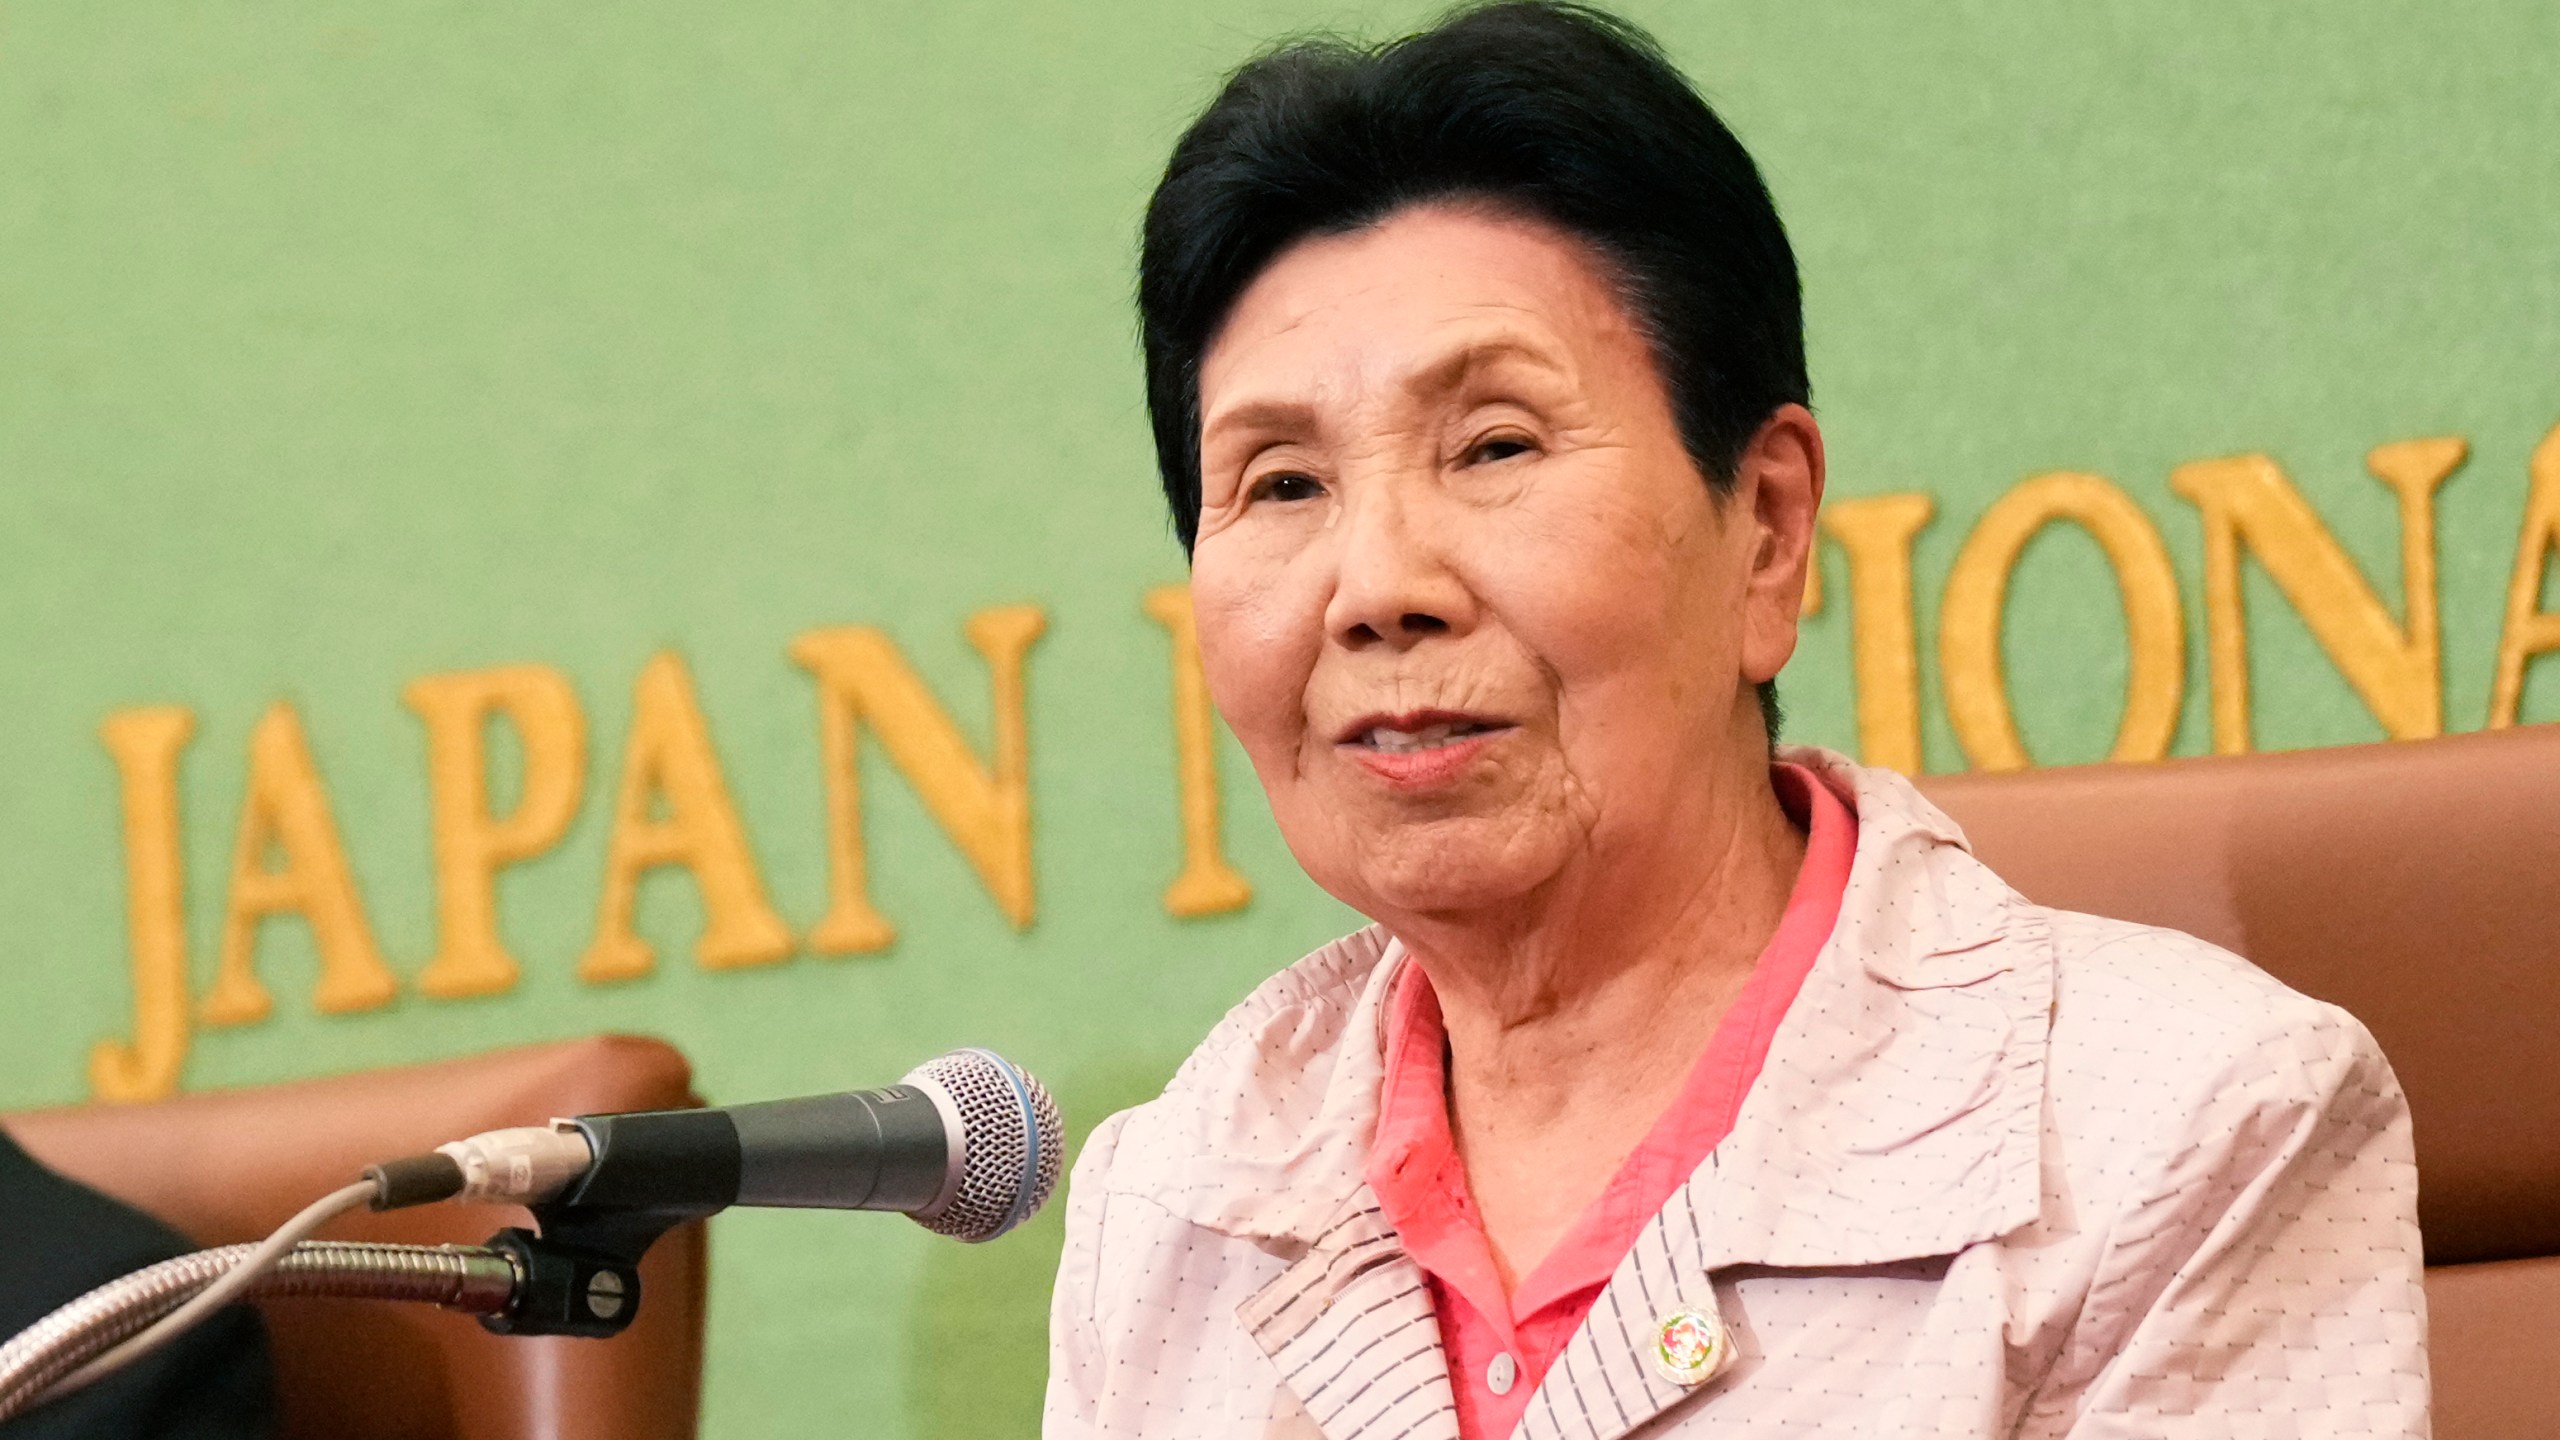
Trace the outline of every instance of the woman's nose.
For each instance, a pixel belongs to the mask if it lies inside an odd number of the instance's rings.
[[[1403,651],[1429,636],[1462,633],[1471,626],[1475,609],[1472,597],[1450,564],[1447,546],[1461,537],[1414,514],[1413,501],[1392,484],[1361,496],[1338,513],[1337,524],[1346,530],[1336,551],[1338,568],[1326,618],[1329,637],[1352,649],[1382,646]]]

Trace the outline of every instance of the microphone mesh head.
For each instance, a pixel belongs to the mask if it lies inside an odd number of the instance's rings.
[[[971,1048],[951,1052],[919,1066],[907,1079],[929,1081],[946,1091],[960,1114],[965,1146],[963,1178],[955,1196],[939,1210],[911,1217],[931,1231],[972,1243],[993,1239],[1018,1225],[1045,1204],[1061,1175],[1064,1146],[1063,1126],[1056,1104],[1040,1082],[1019,1067],[987,1050]]]

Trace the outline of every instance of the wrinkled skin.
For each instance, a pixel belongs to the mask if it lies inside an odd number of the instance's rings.
[[[1203,503],[1191,585],[1212,697],[1250,756],[1294,855],[1324,888],[1399,934],[1430,976],[1449,1025],[1454,1129],[1500,1266],[1513,1282],[1549,1249],[1668,1103],[1783,912],[1803,843],[1772,794],[1754,684],[1775,676],[1791,653],[1823,467],[1820,431],[1800,406],[1773,412],[1741,459],[1730,494],[1712,492],[1683,447],[1652,352],[1592,251],[1559,229],[1483,207],[1435,203],[1285,250],[1242,295],[1203,360]]]

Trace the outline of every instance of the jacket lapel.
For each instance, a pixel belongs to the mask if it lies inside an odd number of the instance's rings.
[[[1660,1319],[1679,1306],[1716,1306],[1713,1272],[1735,1265],[1805,1268],[1868,1266],[1952,1253],[2026,1225],[2040,1214],[2045,1043],[2054,991],[2048,926],[1964,849],[1960,831],[1897,775],[1857,768],[1817,751],[1790,751],[1855,802],[1861,834],[1839,924],[1782,1023],[1730,1135],[1646,1227],[1531,1401],[1515,1440],[1615,1440],[1693,1395],[1713,1396],[1716,1380],[1692,1390],[1658,1375],[1649,1360]],[[1736,1370],[1753,1363],[1751,1336],[1735,1330]]]
[[[1835,931],[1779,1028],[1731,1133],[1689,1184],[1690,1196],[1707,1220],[1700,1238],[1706,1263],[1804,1267],[1871,1265],[1951,1253],[2030,1223],[2040,1212],[2046,1044],[2055,992],[2049,923],[1965,850],[1961,832],[1896,773],[1857,768],[1821,751],[1791,752],[1851,797],[1861,819],[1858,847]]]
[[[1647,1225],[1532,1399],[1512,1440],[1610,1440],[1638,1427],[1693,1392],[1655,1373],[1647,1358],[1655,1325],[1663,1314],[1677,1306],[1713,1306],[1700,1211],[1694,1206],[1694,1181]]]
[[[1122,1131],[1119,1170],[1134,1177],[1133,1192],[1195,1224],[1291,1262],[1236,1310],[1240,1324],[1280,1375],[1278,1396],[1236,1395],[1242,1435],[1339,1440],[1459,1440],[1436,1315],[1423,1279],[1362,1177],[1378,1111],[1386,995],[1402,958],[1400,947],[1374,925],[1312,954],[1256,992],[1188,1062],[1166,1092],[1194,1103],[1168,1106]]]
[[[1239,1318],[1308,1417],[1329,1440],[1458,1440],[1457,1422],[1436,1316],[1422,1275],[1382,1216],[1372,1193],[1362,1184],[1301,1258],[1239,1309]]]

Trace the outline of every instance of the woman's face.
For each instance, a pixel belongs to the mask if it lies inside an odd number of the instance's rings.
[[[1575,866],[1710,837],[1699,782],[1764,749],[1751,685],[1775,675],[1790,651],[1821,453],[1809,415],[1789,406],[1763,428],[1731,496],[1715,497],[1684,449],[1649,347],[1586,247],[1557,228],[1479,208],[1435,205],[1404,210],[1363,231],[1305,240],[1281,255],[1239,299],[1201,366],[1203,504],[1191,578],[1201,648],[1214,701],[1250,755],[1293,852],[1319,884],[1371,915],[1458,912],[1520,898]],[[1811,472],[1799,515],[1770,521],[1767,502],[1772,432]]]

